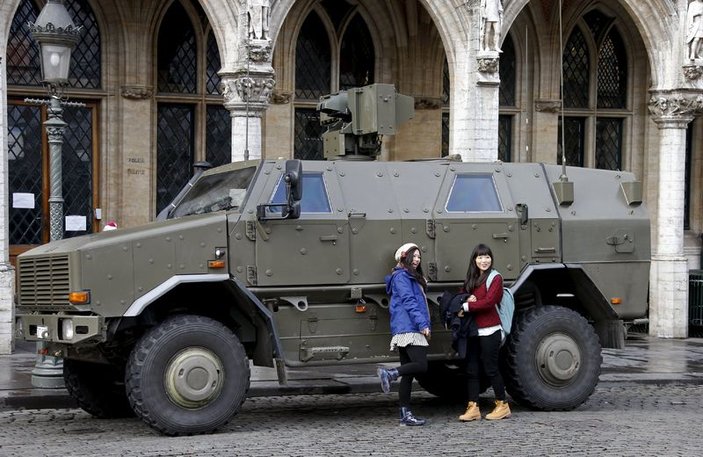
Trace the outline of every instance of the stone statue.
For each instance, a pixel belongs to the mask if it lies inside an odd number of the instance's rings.
[[[501,0],[481,0],[481,25],[482,29],[481,40],[481,49],[484,51],[499,51],[500,34],[503,16],[503,8]]]
[[[270,9],[269,0],[249,0],[248,3],[247,17],[248,25],[248,38],[256,40],[268,40]]]
[[[688,27],[686,41],[688,45],[688,57],[691,61],[700,58],[700,50],[701,40],[703,37],[703,0],[694,0],[689,3],[687,14],[687,25]]]

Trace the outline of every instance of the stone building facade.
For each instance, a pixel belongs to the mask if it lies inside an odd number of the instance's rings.
[[[687,336],[688,269],[699,267],[700,235],[703,231],[701,114],[703,110],[703,10],[700,0],[190,0],[64,0],[76,24],[84,27],[64,96],[87,106],[65,111],[69,128],[64,146],[64,188],[67,215],[72,216],[67,237],[100,229],[110,219],[123,228],[150,222],[191,175],[194,163],[204,160],[214,163],[263,157],[322,158],[315,102],[325,93],[373,82],[394,83],[400,93],[415,96],[416,116],[384,143],[380,160],[400,160],[458,154],[465,160],[561,162],[563,156],[568,165],[631,170],[644,181],[646,201],[653,217],[650,293],[650,333],[664,338]],[[0,5],[0,325],[0,354],[12,350],[14,259],[17,253],[48,240],[46,141],[41,132],[46,109],[24,100],[43,97],[37,49],[27,32],[26,23],[34,21],[45,0],[4,0]]]

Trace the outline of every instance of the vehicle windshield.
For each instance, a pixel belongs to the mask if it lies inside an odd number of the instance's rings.
[[[254,166],[220,173],[208,174],[204,175],[198,179],[191,190],[186,194],[181,202],[174,208],[169,217],[176,218],[188,215],[207,213],[230,209],[238,208],[244,200],[248,187],[251,182],[257,167]]]

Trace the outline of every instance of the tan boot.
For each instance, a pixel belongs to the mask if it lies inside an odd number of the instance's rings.
[[[459,416],[459,421],[472,421],[481,419],[481,415],[480,410],[476,402],[468,402],[467,408],[465,413]]]
[[[488,420],[497,420],[511,417],[511,411],[507,402],[506,401],[496,400],[495,403],[495,407],[492,412],[486,415],[485,418]]]

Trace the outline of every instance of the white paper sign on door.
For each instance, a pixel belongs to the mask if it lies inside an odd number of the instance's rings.
[[[86,217],[77,215],[70,215],[65,217],[65,231],[86,231],[87,224],[86,223]]]
[[[16,192],[12,194],[12,207],[20,209],[35,209],[35,198],[33,193],[24,193]]]

